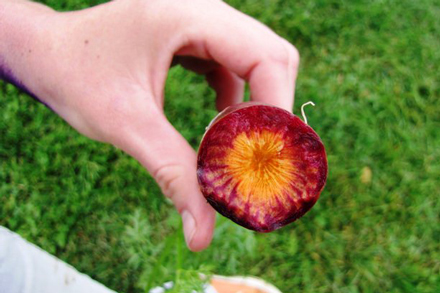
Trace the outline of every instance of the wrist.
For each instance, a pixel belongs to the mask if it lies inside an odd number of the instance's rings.
[[[49,19],[57,13],[48,7],[40,4],[28,1],[20,0],[8,1],[10,0],[0,0],[0,78],[12,83],[28,92],[32,92],[36,84],[35,80],[30,78],[35,70],[35,61],[42,58],[35,53],[42,52],[49,36]]]

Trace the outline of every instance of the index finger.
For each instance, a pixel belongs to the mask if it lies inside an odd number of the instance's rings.
[[[195,1],[194,8],[195,12],[190,19],[187,31],[186,42],[175,54],[182,55],[190,55],[205,59],[212,59],[249,82],[252,100],[274,105],[292,111],[294,99],[294,91],[299,62],[299,54],[295,47],[269,29],[265,25],[219,1]],[[204,5],[209,7],[199,7]],[[204,14],[199,13],[203,10]]]

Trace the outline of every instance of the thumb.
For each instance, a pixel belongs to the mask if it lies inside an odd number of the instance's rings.
[[[197,180],[196,170],[196,153],[188,143],[174,128],[168,121],[162,113],[157,113],[154,118],[155,121],[145,124],[131,134],[129,140],[128,145],[123,149],[140,162],[152,175],[159,185],[164,195],[171,199],[182,218],[185,238],[188,247],[195,252],[206,248],[210,243],[212,239],[215,222],[215,212],[201,193]]]

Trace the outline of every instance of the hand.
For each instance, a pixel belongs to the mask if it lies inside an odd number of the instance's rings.
[[[157,0],[119,0],[78,12],[58,13],[47,10],[33,21],[39,25],[25,45],[20,47],[10,59],[15,76],[34,94],[80,132],[96,140],[110,143],[120,148],[138,160],[155,178],[165,195],[172,200],[183,219],[185,238],[189,248],[195,251],[206,248],[212,239],[215,217],[215,212],[204,198],[199,189],[196,176],[196,154],[192,148],[167,120],[163,113],[164,86],[168,71],[173,60],[186,68],[205,75],[209,84],[217,92],[217,106],[219,110],[242,100],[245,80],[250,83],[252,100],[273,104],[291,111],[299,57],[294,47],[260,23],[217,0],[185,0],[181,1]]]

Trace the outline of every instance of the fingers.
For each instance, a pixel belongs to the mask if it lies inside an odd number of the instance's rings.
[[[221,111],[227,107],[241,102],[243,100],[244,92],[244,81],[235,74],[223,67],[220,67],[205,75],[209,85],[216,91],[217,96],[216,105],[218,110]]]
[[[219,64],[212,60],[204,60],[202,59],[189,56],[175,56],[173,59],[172,65],[179,64],[186,69],[190,70],[198,74],[206,75],[207,73],[211,72],[219,67]]]
[[[215,212],[201,193],[198,185],[196,171],[196,153],[186,141],[172,126],[166,119],[164,115],[158,112],[152,114],[150,119],[138,125],[142,125],[131,132],[125,140],[125,144],[122,148],[140,162],[152,175],[158,183],[165,195],[171,199],[182,218],[184,231],[185,239],[189,248],[194,251],[198,251],[207,247],[211,243],[215,222]]]
[[[220,1],[207,1],[205,2],[197,2],[197,5],[206,5],[203,16],[195,12],[189,23],[187,42],[176,53],[180,55],[190,55],[205,59],[212,59],[232,72],[249,82],[252,100],[272,104],[291,111],[293,106],[295,82],[299,63],[299,54],[293,46],[262,24]]]
[[[220,111],[231,105],[239,103],[243,101],[244,91],[244,81],[235,74],[212,60],[206,60],[189,56],[176,56],[173,61],[172,65],[180,64],[184,68],[199,74],[205,75],[208,83],[216,92],[217,96],[217,109]]]

